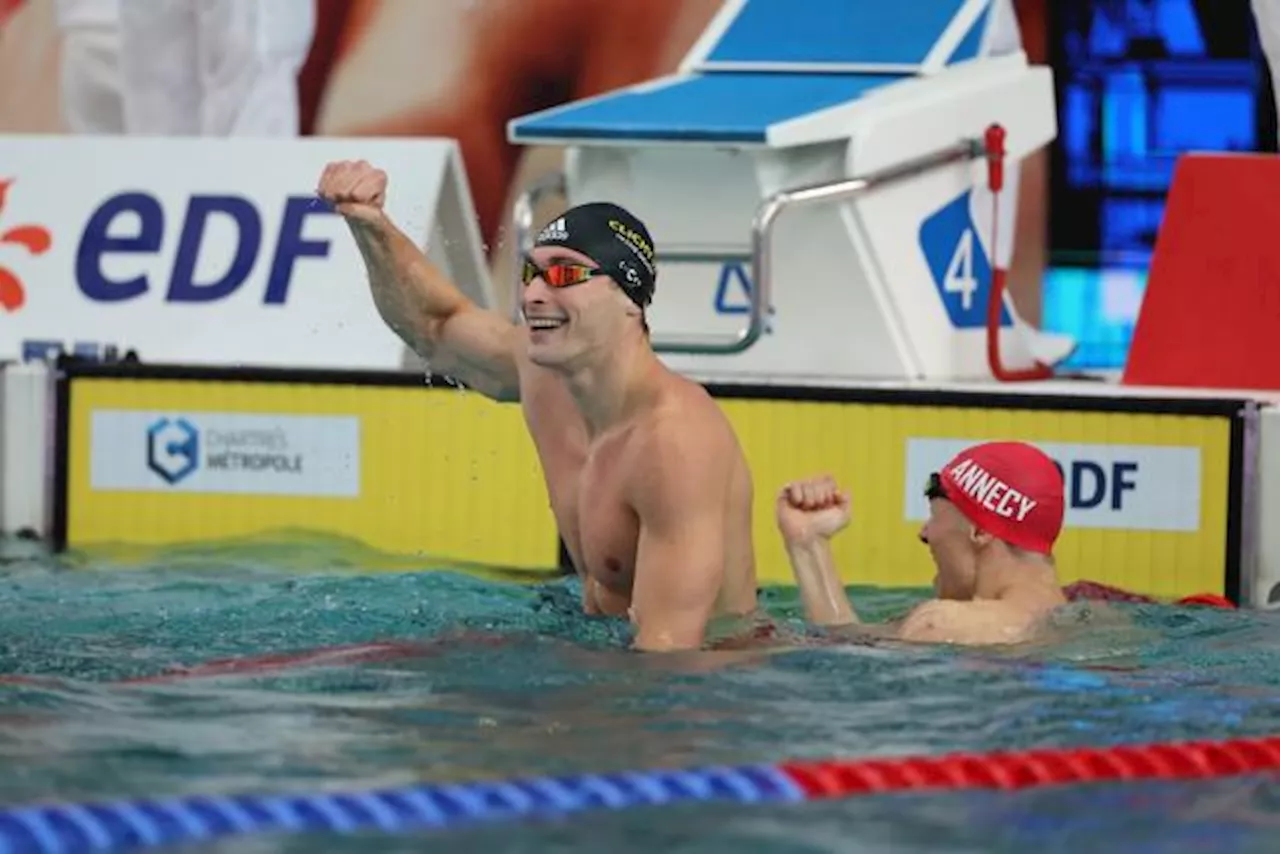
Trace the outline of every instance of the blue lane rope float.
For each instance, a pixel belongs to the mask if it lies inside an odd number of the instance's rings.
[[[518,819],[553,818],[587,810],[614,810],[682,802],[794,802],[806,799],[803,791],[781,769],[767,765],[580,775],[416,786],[360,792],[273,795],[201,796],[80,804],[33,805],[0,811],[0,852],[8,854],[62,854],[66,852],[121,852],[181,842],[199,842],[227,836],[265,833],[350,832],[369,830],[398,833],[422,829],[438,830]]]

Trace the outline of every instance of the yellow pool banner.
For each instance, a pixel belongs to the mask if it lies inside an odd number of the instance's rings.
[[[827,392],[825,401],[765,399],[763,390],[752,399],[722,399],[749,456],[757,489],[756,517],[757,549],[768,580],[788,583],[789,571],[772,519],[776,492],[789,478],[829,472],[852,493],[853,519],[832,544],[845,581],[888,586],[931,584],[934,571],[927,549],[917,538],[928,508],[923,492],[927,476],[967,444],[996,439],[1028,441],[1046,451],[1063,469],[1068,507],[1064,532],[1055,551],[1062,583],[1085,578],[1156,596],[1178,596],[1201,590],[1224,594],[1236,568],[1238,496],[1232,473],[1236,405],[1189,401],[1180,409],[1139,400],[946,393]],[[818,396],[822,390],[796,390]]]
[[[181,544],[301,531],[348,538],[387,554],[428,556],[447,562],[533,570],[553,569],[559,561],[558,539],[541,472],[518,405],[496,403],[438,381],[428,384],[405,374],[345,374],[106,365],[71,367],[60,383],[60,472],[54,532],[69,547]],[[1059,463],[1067,489],[1067,523],[1056,553],[1062,580],[1090,579],[1161,597],[1204,591],[1236,595],[1239,552],[1241,401],[982,392],[711,386],[734,425],[751,463],[756,492],[755,533],[762,584],[792,583],[773,519],[776,492],[790,479],[829,472],[853,493],[853,522],[833,543],[847,583],[918,587],[932,582],[932,564],[917,534],[928,509],[922,492],[926,477],[966,444],[995,438],[1034,442]]]
[[[394,375],[316,375],[322,382],[300,375],[280,381],[276,374],[184,371],[179,379],[143,369],[117,377],[104,368],[101,374],[68,377],[65,537],[70,546],[137,544],[157,545],[239,538],[272,532],[307,531],[353,538],[381,551],[516,568],[549,568],[557,565],[558,543],[537,460],[517,406],[495,404],[474,393]]]

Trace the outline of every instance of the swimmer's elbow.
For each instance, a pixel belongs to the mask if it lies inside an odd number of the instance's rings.
[[[638,638],[631,644],[631,650],[637,652],[648,654],[677,653],[697,650],[701,648],[701,643],[679,643],[669,639],[652,639],[642,640]]]
[[[498,402],[513,402],[519,399],[519,374],[515,352],[519,330],[512,322],[490,311],[470,306],[443,317],[432,318],[423,325],[421,334],[413,349],[427,362],[431,372],[451,377],[483,395]]]
[[[700,649],[703,642],[703,631],[681,631],[666,627],[656,628],[640,623],[631,647],[635,651],[649,653],[664,653],[690,651]]]

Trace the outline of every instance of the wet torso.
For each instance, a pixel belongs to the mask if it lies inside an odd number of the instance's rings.
[[[572,562],[584,585],[584,606],[588,612],[624,616],[630,605],[637,567],[640,521],[628,497],[628,490],[648,462],[639,451],[658,412],[643,413],[628,422],[592,438],[564,382],[554,374],[534,368],[523,372],[521,398],[527,424],[541,461],[553,514]],[[725,572],[717,603],[717,613],[750,613],[756,605],[756,584],[751,515],[752,489],[748,467],[726,418],[703,388],[671,373],[666,376],[655,408],[678,407],[682,429],[704,433],[707,454],[729,454],[733,459],[725,486]]]

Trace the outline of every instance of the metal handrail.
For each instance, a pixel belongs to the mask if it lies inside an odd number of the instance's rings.
[[[985,156],[985,148],[980,139],[965,139],[950,146],[859,177],[779,191],[763,202],[758,209],[752,229],[752,258],[751,321],[747,327],[739,332],[731,345],[717,351],[723,353],[741,352],[753,345],[763,333],[765,312],[770,304],[773,283],[772,235],[778,216],[786,209],[797,206],[848,200],[875,188],[957,162],[972,160]]]
[[[751,246],[752,282],[749,292],[748,322],[744,328],[728,334],[657,336],[651,342],[654,350],[660,352],[707,355],[731,355],[745,351],[755,344],[764,333],[772,295],[772,236],[777,219],[785,209],[797,206],[851,199],[875,188],[940,167],[985,156],[985,147],[980,139],[965,139],[952,145],[863,176],[780,191],[766,199],[758,208],[752,225]],[[557,173],[544,178],[518,197],[514,207],[514,246],[517,270],[521,262],[521,256],[531,248],[533,210],[539,198],[549,192],[564,192],[564,175]],[[682,253],[679,261],[724,260],[726,253]],[[519,321],[521,300],[520,290],[516,288],[512,318]],[[659,253],[658,262],[669,258]]]

